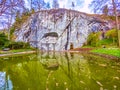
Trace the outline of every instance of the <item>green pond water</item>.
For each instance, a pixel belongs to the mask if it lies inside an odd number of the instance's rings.
[[[14,56],[8,57],[4,57],[0,58],[0,90],[120,90],[120,61],[118,60],[114,60],[106,59],[104,58],[91,55],[86,55],[69,53],[65,53],[61,52],[61,53],[48,52],[46,53],[41,53],[25,55]]]

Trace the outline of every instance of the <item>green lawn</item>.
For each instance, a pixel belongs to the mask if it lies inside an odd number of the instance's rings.
[[[120,49],[116,48],[101,48],[99,49],[95,49],[90,52],[93,52],[102,54],[106,54],[118,57],[120,58]]]

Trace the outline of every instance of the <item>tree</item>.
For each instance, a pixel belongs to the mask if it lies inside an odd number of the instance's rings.
[[[50,3],[48,1],[46,4],[46,8],[49,9],[50,7]]]
[[[24,7],[24,0],[0,0],[0,16],[4,14],[10,14],[10,12],[9,12],[11,8],[12,8],[14,11],[17,6],[17,8],[20,7]]]
[[[30,14],[30,10],[28,8],[24,8],[22,12],[22,15],[26,15]],[[32,12],[32,9],[31,10]]]
[[[89,4],[89,8],[91,8],[91,10],[95,13],[102,13],[103,8],[105,7],[109,8],[108,9],[113,11],[113,4],[112,0],[91,0],[93,1]],[[116,9],[119,10],[120,10],[120,5],[119,7],[120,3],[119,0],[115,0]],[[108,6],[106,6],[106,5],[107,5]],[[114,13],[113,12],[113,14],[114,14]]]
[[[103,7],[103,11],[102,11],[104,15],[108,15],[108,10],[109,12],[108,5],[106,5]]]
[[[31,0],[31,9],[34,9],[35,11],[37,10],[41,11],[39,10],[44,9],[46,8],[46,4],[44,0]]]
[[[72,9],[74,9],[75,5],[75,3],[73,1],[71,7],[72,5]]]
[[[99,12],[100,13],[101,12],[101,8],[105,7],[104,6],[109,4],[109,8],[114,8],[112,9],[113,11],[113,15],[115,16],[116,20],[115,19],[116,23],[116,29],[118,32],[118,45],[120,48],[120,32],[119,27],[118,18],[117,11],[119,11],[120,9],[120,5],[119,7],[120,3],[119,0],[93,0],[89,6],[89,7],[93,8],[92,9],[95,13]]]
[[[112,0],[113,8],[116,19],[116,29],[118,32],[118,45],[120,48],[120,33],[118,20],[117,10],[116,5],[114,0]]]
[[[16,18],[20,18],[21,14],[20,16],[20,11],[18,11],[20,10],[16,11]]]
[[[52,7],[56,9],[57,8],[59,8],[59,5],[58,0],[53,0],[53,2]]]
[[[30,7],[32,10],[33,7],[32,6],[33,0],[31,0],[30,3]]]
[[[4,33],[0,33],[0,47],[5,45],[5,44],[8,40]]]
[[[0,0],[0,16],[7,19],[5,20],[7,21],[5,21],[7,25],[8,31],[8,39],[10,39],[10,28],[13,22],[13,18],[14,19],[16,15],[15,15],[18,10],[22,10],[24,7],[24,0]],[[2,21],[3,20],[0,21],[1,23]]]

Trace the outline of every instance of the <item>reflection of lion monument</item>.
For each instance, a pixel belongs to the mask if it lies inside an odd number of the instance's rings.
[[[41,55],[41,61],[40,61],[44,68],[48,70],[57,70],[59,68],[59,64],[56,57],[55,52],[42,52]]]

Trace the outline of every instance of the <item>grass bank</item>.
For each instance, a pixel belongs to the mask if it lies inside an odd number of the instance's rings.
[[[120,49],[118,48],[100,48],[98,49],[94,49],[89,52],[91,52],[100,54],[104,54],[118,57],[119,59],[120,57]]]

